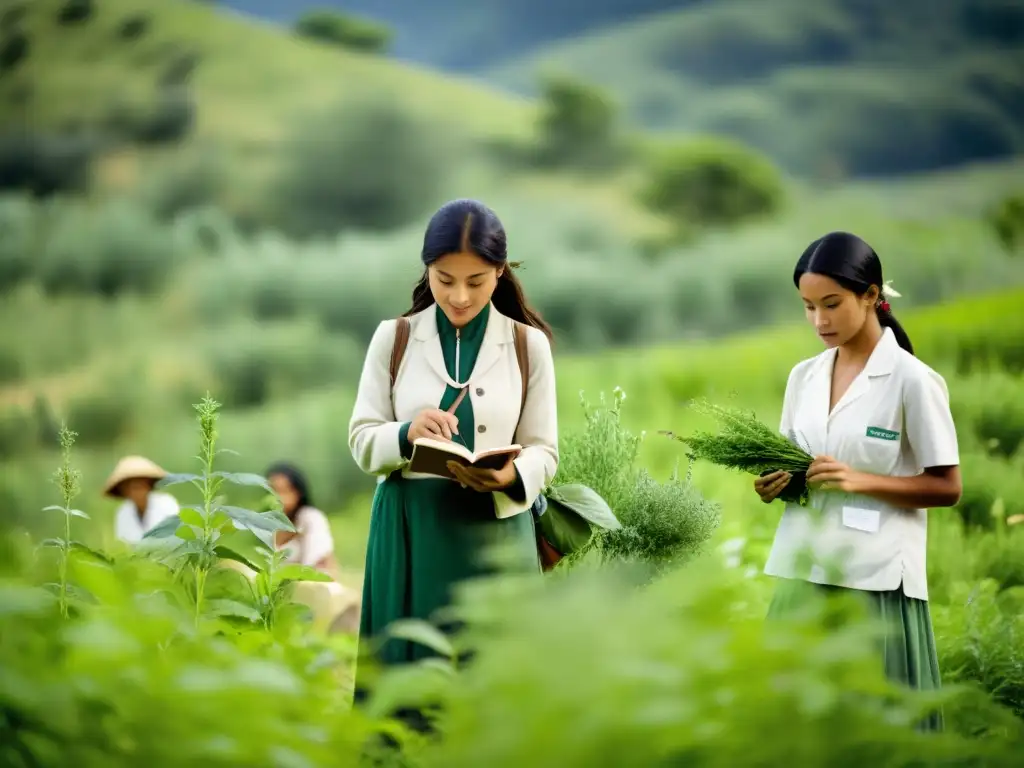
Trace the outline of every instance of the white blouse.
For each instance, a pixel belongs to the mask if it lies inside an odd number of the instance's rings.
[[[162,521],[179,513],[179,505],[174,497],[164,492],[152,491],[148,494],[146,509],[141,521],[135,504],[129,500],[124,500],[117,510],[115,518],[115,535],[119,540],[132,544],[140,542],[145,534]]]
[[[930,468],[959,465],[958,441],[944,378],[921,361],[899,347],[891,329],[886,329],[866,365],[830,413],[829,409],[835,348],[797,365],[789,375],[780,430],[813,455],[826,454],[856,470],[886,476],[914,476]],[[907,597],[927,600],[927,511],[901,508],[869,496],[814,489],[810,497],[810,509],[787,503],[764,571],[770,575],[870,591],[889,591],[902,587]]]
[[[303,507],[296,513],[294,523],[298,533],[279,549],[288,553],[286,562],[311,566],[315,566],[325,558],[333,554],[334,550],[333,536],[327,516],[320,510],[310,506]]]

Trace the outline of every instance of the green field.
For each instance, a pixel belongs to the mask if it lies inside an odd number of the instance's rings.
[[[346,53],[198,2],[33,0],[17,24],[4,13],[0,39],[21,23],[33,46],[23,66],[0,76],[0,179],[10,186],[13,129],[29,123],[62,148],[70,136],[97,142],[83,186],[36,197],[14,184],[0,195],[0,762],[13,766],[349,766],[383,706],[434,690],[447,698],[446,740],[414,750],[415,766],[632,765],[774,765],[1012,767],[1024,748],[1024,526],[1006,523],[1024,510],[1024,259],[999,243],[988,217],[994,205],[1020,190],[1024,160],[1010,159],[864,181],[813,181],[781,173],[781,206],[763,216],[697,230],[689,240],[658,241],[675,226],[637,203],[648,148],[665,140],[627,130],[632,155],[611,170],[511,166],[494,147],[536,143],[539,105],[380,57]],[[98,490],[119,456],[141,452],[173,472],[196,471],[200,436],[194,407],[207,392],[220,403],[218,469],[256,474],[285,457],[308,471],[316,503],[330,514],[345,584],[360,586],[374,480],[360,473],[348,453],[347,426],[366,343],[379,321],[404,311],[418,275],[423,222],[438,201],[463,194],[482,197],[501,215],[530,300],[555,327],[563,479],[589,483],[606,495],[628,531],[540,586],[504,580],[467,586],[462,603],[481,627],[479,662],[454,677],[440,664],[387,678],[369,715],[347,712],[353,643],[310,628],[289,601],[280,573],[248,587],[206,543],[174,556],[134,555],[113,541],[112,505]],[[694,397],[737,403],[774,425],[790,367],[819,350],[791,282],[792,266],[808,242],[835,228],[857,232],[876,248],[902,298],[892,303],[922,358],[947,378],[961,444],[965,494],[957,508],[930,513],[928,561],[932,611],[946,691],[946,738],[907,737],[901,693],[887,691],[858,626],[840,628],[835,614],[774,630],[763,621],[773,584],[760,573],[782,509],[758,502],[748,477],[697,464],[689,480],[680,445],[657,433],[708,427],[687,408]],[[375,220],[331,219],[320,233],[286,233],[287,216],[374,196],[378,177],[390,185]],[[184,103],[195,109],[195,124],[171,141],[124,137],[126,121]],[[59,505],[60,424],[79,433],[69,458],[78,478],[70,545]],[[185,90],[157,83],[192,52],[199,56]],[[262,490],[225,487],[231,505],[259,505]],[[86,20],[58,25],[57,10],[95,7]],[[143,13],[146,33],[128,40],[117,30]],[[795,143],[808,140],[792,122],[771,128]],[[409,199],[401,194],[436,173],[443,180]],[[782,95],[768,87],[758,97],[782,115]],[[214,502],[183,486],[173,487],[184,503]],[[621,459],[643,433],[635,465]],[[706,2],[685,13],[727,14]],[[828,21],[831,5],[806,16]],[[613,39],[607,60],[622,60]],[[651,62],[638,56],[634,78]]]

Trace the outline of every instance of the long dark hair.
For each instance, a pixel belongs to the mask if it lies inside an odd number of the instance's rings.
[[[269,467],[265,474],[268,479],[274,475],[280,475],[286,478],[295,490],[298,496],[298,500],[294,510],[286,513],[289,518],[293,518],[298,511],[304,507],[313,505],[307,479],[301,471],[295,466],[285,462],[277,462]]]
[[[889,309],[882,292],[884,284],[881,261],[876,252],[863,240],[855,235],[844,232],[832,232],[812,242],[801,255],[794,270],[793,281],[798,288],[802,276],[806,273],[822,275],[831,278],[844,288],[860,296],[866,294],[873,285],[879,289],[879,299],[874,307],[881,327],[891,329],[899,346],[914,355],[913,345],[908,335]]]
[[[495,308],[503,315],[540,330],[552,341],[553,331],[537,311],[529,305],[521,283],[513,272],[515,264],[508,261],[507,240],[505,230],[497,215],[487,206],[475,200],[459,199],[447,203],[434,214],[427,226],[420,258],[426,267],[449,253],[472,252],[495,267],[503,268],[491,300]],[[412,293],[412,306],[403,316],[408,316],[427,309],[435,302],[430,288],[428,272],[426,268]]]

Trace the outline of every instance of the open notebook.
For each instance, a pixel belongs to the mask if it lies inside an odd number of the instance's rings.
[[[447,467],[448,461],[455,461],[462,465],[488,469],[500,469],[512,457],[518,456],[522,449],[521,445],[511,445],[474,453],[462,446],[453,442],[428,438],[420,438],[415,441],[409,468],[412,472],[433,475],[449,479],[455,479]]]

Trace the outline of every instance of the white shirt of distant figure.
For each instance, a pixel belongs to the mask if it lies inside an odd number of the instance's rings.
[[[926,601],[927,509],[956,505],[961,493],[958,445],[945,379],[914,355],[909,339],[891,314],[888,297],[897,294],[886,287],[872,286],[863,297],[846,291],[831,278],[814,269],[813,248],[834,237],[825,247],[868,250],[879,275],[882,269],[873,251],[855,236],[837,232],[811,245],[794,275],[809,318],[828,348],[817,356],[796,365],[789,374],[779,429],[816,459],[807,474],[811,510],[788,502],[764,570],[769,575],[873,592],[901,590],[907,597]],[[771,501],[786,487],[790,476],[776,472],[754,482],[763,501]],[[867,307],[867,319],[859,329],[856,322]],[[871,283],[854,271],[855,283]]]
[[[308,482],[303,473],[293,466],[282,462],[271,467],[266,474],[269,483],[282,505],[284,512],[295,528],[295,532],[279,532],[276,536],[276,546],[278,550],[286,553],[286,562],[310,566],[326,572],[334,578],[338,578],[333,536],[328,518],[322,511],[312,504]]]
[[[167,493],[154,490],[156,483],[167,475],[166,471],[148,459],[140,456],[128,456],[120,460],[104,486],[104,494],[112,498],[123,499],[115,514],[115,534],[118,539],[129,544],[138,544],[147,532],[166,519],[177,515],[180,510],[178,503],[174,497]]]

